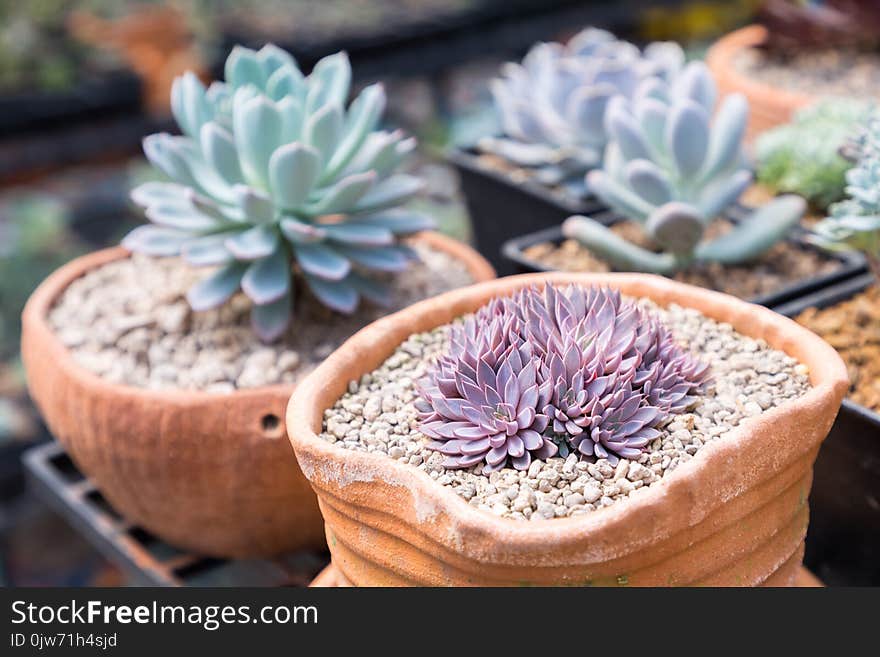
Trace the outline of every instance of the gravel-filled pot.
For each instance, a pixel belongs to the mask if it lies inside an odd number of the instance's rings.
[[[128,257],[127,251],[117,247],[76,259],[54,273],[34,292],[23,313],[22,353],[31,393],[51,431],[121,515],[176,546],[203,554],[238,557],[275,554],[323,542],[321,519],[314,496],[289,447],[283,420],[285,406],[294,388],[293,384],[263,386],[216,393],[199,390],[155,390],[108,381],[81,366],[51,327],[47,317],[58,299],[73,282],[99,267]],[[435,233],[422,233],[414,240],[463,263],[475,282],[495,278],[490,265],[469,247]]]
[[[848,385],[845,366],[830,346],[789,319],[729,296],[643,274],[544,274],[512,277],[443,294],[375,322],[349,340],[308,377],[293,396],[287,411],[288,434],[303,472],[317,492],[338,582],[359,585],[792,585],[802,560],[813,460],[834,419]],[[324,427],[325,413],[414,336],[434,331],[500,297],[546,282],[556,285],[606,286],[664,310],[696,314],[798,364],[805,387],[801,395],[756,412],[656,482],[610,504],[576,515],[526,522],[469,504],[460,494],[411,464],[368,450],[345,449],[319,435]]]

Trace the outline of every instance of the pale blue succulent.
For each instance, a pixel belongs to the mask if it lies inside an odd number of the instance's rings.
[[[134,229],[122,242],[128,249],[158,256],[182,256],[190,265],[218,267],[187,293],[190,304],[197,311],[220,306],[240,289],[253,301],[252,324],[262,340],[272,340],[284,333],[293,313],[295,282],[301,279],[324,305],[341,312],[352,313],[362,297],[378,303],[388,302],[386,287],[368,275],[372,272],[398,272],[406,268],[415,256],[397,237],[429,228],[433,222],[418,213],[396,208],[422,188],[418,178],[394,172],[416,144],[398,131],[390,132],[377,129],[386,103],[382,85],[367,86],[347,107],[352,70],[344,52],[323,58],[306,77],[289,54],[270,44],[257,51],[236,47],[226,61],[225,80],[205,88],[192,72],[175,80],[171,95],[172,111],[183,135],[155,134],[144,139],[144,153],[172,182],[149,182],[132,190],[133,201],[144,207],[151,224]]]
[[[534,168],[539,180],[548,184],[556,184],[600,165],[607,138],[604,121],[606,107],[613,96],[631,97],[641,81],[649,77],[670,78],[683,66],[684,53],[675,43],[653,43],[642,52],[633,44],[618,40],[610,32],[588,27],[564,45],[557,43],[541,43],[534,46],[520,64],[506,63],[502,69],[502,76],[492,81],[491,88],[504,136],[482,139],[478,145],[481,150],[497,154],[517,165]]]
[[[805,211],[805,203],[799,196],[782,196],[761,207],[723,236],[703,242],[704,230],[719,214],[735,202],[752,182],[752,174],[745,161],[741,145],[748,116],[748,103],[740,93],[725,97],[716,112],[717,88],[704,63],[691,61],[671,84],[653,77],[642,82],[631,100],[618,96],[609,103],[605,119],[610,138],[602,169],[587,174],[587,185],[592,192],[626,218],[640,222],[651,240],[663,250],[659,254],[632,244],[592,218],[577,216],[563,222],[564,235],[577,240],[618,269],[670,274],[695,262],[711,261],[734,265],[757,257],[787,235]]]
[[[832,250],[846,250],[855,249],[865,252],[876,274],[880,275],[880,119],[875,116],[866,123],[866,128],[859,138],[857,164],[846,173],[846,191],[848,198],[831,206],[829,216],[814,227],[813,242]]]

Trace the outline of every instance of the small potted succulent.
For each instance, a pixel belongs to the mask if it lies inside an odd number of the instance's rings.
[[[845,175],[853,164],[840,153],[869,114],[869,105],[862,101],[839,99],[827,99],[798,111],[791,122],[766,131],[755,140],[756,178],[764,194],[795,193],[807,200],[812,211],[824,216],[831,204],[844,199],[846,182]]]
[[[481,138],[473,148],[453,151],[450,156],[460,173],[477,245],[501,273],[511,273],[510,264],[500,257],[500,244],[512,237],[557,224],[567,216],[596,209],[599,205],[583,184],[584,173],[601,165],[607,138],[603,118],[608,101],[617,94],[630,98],[642,80],[653,77],[668,79],[681,68],[685,55],[675,43],[653,43],[642,51],[629,42],[621,41],[605,30],[587,27],[564,45],[556,43],[535,44],[520,64],[507,63],[490,86],[503,135]]]
[[[880,518],[873,500],[880,480],[873,464],[880,459],[880,302],[880,218],[880,123],[875,117],[868,121],[850,150],[857,159],[855,166],[847,172],[846,199],[831,206],[830,215],[816,226],[813,239],[822,246],[831,249],[860,249],[867,257],[873,273],[837,285],[779,309],[816,333],[836,348],[847,364],[851,385],[829,439],[818,460],[814,498],[818,508],[813,559],[818,567],[834,571],[843,583],[880,584],[880,570],[876,558],[880,545]]]
[[[505,253],[529,270],[634,271],[661,274],[772,306],[865,269],[864,260],[852,253],[833,258],[801,240],[792,239],[806,206],[802,198],[792,195],[778,197],[751,212],[735,204],[753,180],[741,147],[749,107],[743,96],[733,93],[716,104],[717,90],[703,62],[690,62],[671,85],[652,78],[641,83],[631,101],[619,96],[608,104],[605,119],[610,138],[602,168],[587,173],[587,186],[615,212],[596,217],[578,216],[568,218],[560,227],[514,240],[504,246]]]
[[[378,128],[386,99],[381,84],[368,86],[348,105],[351,69],[344,52],[326,57],[306,77],[289,54],[269,44],[258,51],[236,48],[226,62],[226,80],[206,87],[190,72],[174,82],[170,106],[183,135],[157,134],[144,139],[144,153],[168,180],[141,184],[131,195],[150,221],[124,237],[123,246],[76,259],[50,276],[33,295],[24,311],[22,349],[30,390],[53,433],[120,514],[172,544],[211,555],[236,556],[274,554],[324,540],[317,504],[288,447],[280,417],[296,382],[353,332],[388,311],[444,290],[494,277],[490,265],[467,246],[427,231],[432,221],[402,205],[420,189],[420,180],[397,170],[416,144],[400,132]]]
[[[747,96],[753,109],[748,129],[749,140],[768,129],[791,120],[796,111],[825,96],[864,98],[867,90],[875,87],[880,73],[880,5],[859,0],[825,0],[821,2],[807,2],[803,0],[766,0],[759,11],[757,24],[742,28],[725,36],[709,49],[706,60],[724,93],[740,92]]]
[[[812,333],[780,315],[726,295],[643,274],[556,274],[509,277],[451,292],[417,304],[369,326],[331,355],[293,395],[287,413],[288,432],[300,465],[319,496],[334,568],[319,581],[364,586],[411,585],[792,585],[801,566],[812,464],[848,386],[845,367],[832,348]]]

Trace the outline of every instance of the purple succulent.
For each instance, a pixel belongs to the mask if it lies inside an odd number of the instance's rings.
[[[708,364],[698,359],[678,345],[669,329],[654,318],[640,324],[636,347],[644,355],[632,383],[642,389],[648,402],[667,412],[680,413],[690,407],[695,400],[691,393],[708,380]]]
[[[509,297],[495,299],[451,331],[450,347],[420,385],[422,397],[417,404],[424,434],[433,439],[429,446],[447,455],[446,467],[469,467],[485,461],[484,471],[497,471],[509,463],[517,469],[526,469],[532,460],[576,450],[583,456],[605,458],[615,463],[620,458],[634,458],[660,433],[654,428],[667,414],[684,411],[694,400],[692,393],[706,380],[708,367],[676,343],[670,331],[648,312],[609,289],[571,286],[563,289],[547,285],[542,290],[528,287]]]
[[[538,411],[545,403],[537,381],[537,365],[530,347],[524,343],[514,344],[511,317],[495,316],[484,328],[476,317],[468,318],[461,326],[453,328],[450,353],[440,358],[432,377],[421,383],[422,399],[416,403],[421,414],[423,434],[433,439],[429,446],[448,456],[444,465],[451,468],[466,467],[485,461],[484,471],[501,470],[509,461],[516,469],[527,469],[533,457],[545,459],[556,454],[557,446],[542,435],[548,424],[548,417]]]
[[[572,446],[585,456],[594,456],[607,459],[613,466],[621,458],[637,458],[647,444],[659,436],[660,432],[652,427],[667,414],[659,408],[647,403],[642,393],[633,389],[629,382],[596,399],[591,406],[591,422],[589,432],[571,437]]]

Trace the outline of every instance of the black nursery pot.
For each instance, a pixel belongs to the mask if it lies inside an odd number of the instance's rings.
[[[503,255],[502,248],[507,241],[516,237],[558,225],[568,217],[577,214],[593,214],[606,208],[596,197],[588,197],[578,202],[566,198],[535,181],[514,181],[508,174],[482,166],[475,152],[462,150],[453,150],[448,157],[458,172],[471,221],[475,244],[479,252],[489,260],[500,276],[510,275],[520,271],[514,262]]]
[[[854,278],[867,272],[867,262],[861,254],[853,253],[826,254],[838,262],[839,266],[829,273],[815,276],[792,283],[775,292],[749,299],[748,301],[775,309],[784,304],[795,302],[817,291],[823,290],[840,282]],[[556,226],[508,240],[502,246],[502,254],[512,266],[512,273],[550,272],[555,269],[526,256],[525,251],[534,245],[550,242],[558,245],[565,240],[561,226]],[[591,216],[604,225],[611,225],[622,220],[621,216],[610,211]],[[738,221],[747,213],[748,209],[736,207],[726,212],[725,216],[734,223]],[[790,238],[803,248],[810,249],[816,248],[795,236]]]
[[[810,520],[806,542],[805,564],[828,585],[880,585],[880,414],[846,399],[827,438],[823,443],[814,467],[814,476],[810,499]],[[873,277],[869,274],[844,281],[780,307],[776,311],[793,318],[809,307],[825,308],[840,302],[862,291],[874,282]]]

